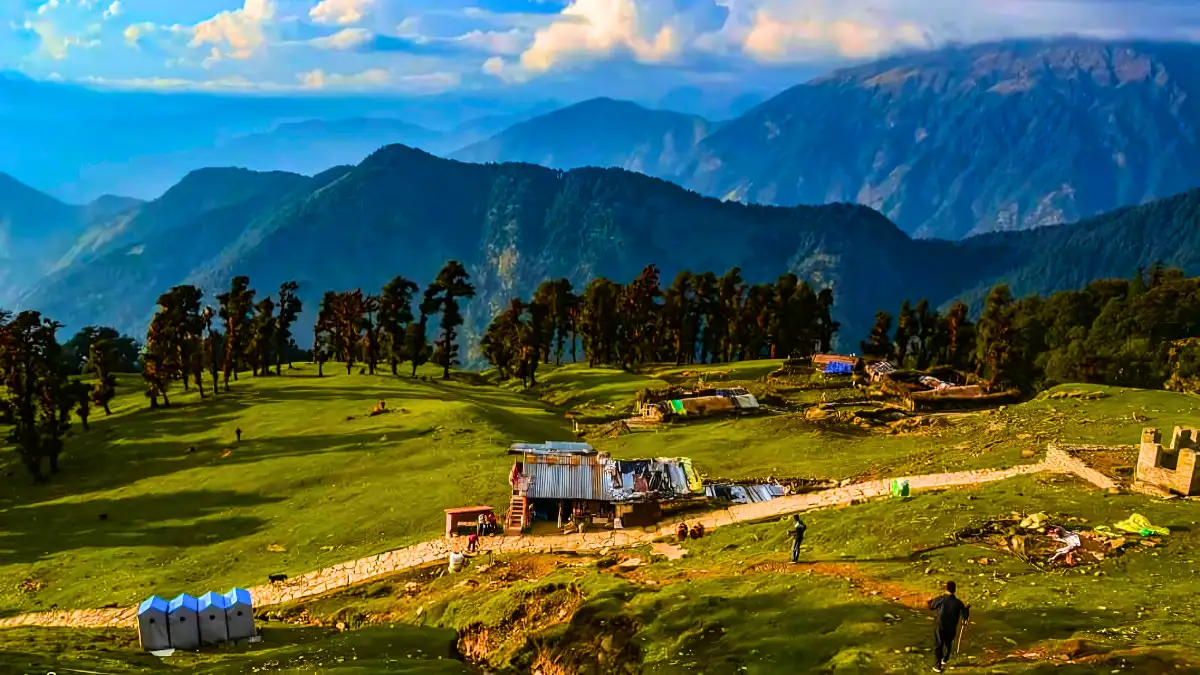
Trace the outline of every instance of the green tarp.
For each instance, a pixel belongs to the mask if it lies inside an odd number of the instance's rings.
[[[686,411],[681,400],[671,400],[670,404],[672,411],[676,414],[682,415],[686,415]]]

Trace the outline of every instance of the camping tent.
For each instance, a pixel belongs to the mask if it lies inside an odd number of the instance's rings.
[[[853,374],[853,365],[842,362],[830,362],[825,367],[823,372],[827,375],[849,375]]]
[[[206,645],[223,643],[228,640],[228,633],[226,612],[229,602],[224,595],[209,591],[198,599],[198,618],[200,639],[202,644]]]
[[[166,649],[171,647],[169,636],[168,619],[167,615],[169,606],[167,602],[157,596],[151,596],[140,604],[138,610],[138,628],[140,645],[144,650],[151,651]]]
[[[171,647],[177,649],[199,649],[200,643],[197,616],[197,599],[187,594],[181,594],[170,601],[168,608],[169,631]]]

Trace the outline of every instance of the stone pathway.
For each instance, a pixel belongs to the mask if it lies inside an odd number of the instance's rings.
[[[657,542],[652,544],[651,548],[653,553],[666,557],[669,560],[677,560],[681,559],[686,555],[687,551],[679,546],[670,543],[662,542]]]
[[[445,561],[449,553],[463,548],[459,540],[437,539],[290,578],[286,582],[261,585],[248,589],[256,607],[266,607],[312,597],[412,568]],[[851,505],[889,496],[891,480],[877,480],[811,493],[781,497],[765,502],[738,505],[704,514],[688,521],[702,523],[707,530],[739,523],[749,523],[779,518],[793,513]],[[481,549],[497,554],[570,552],[597,553],[619,548],[654,544],[655,538],[675,536],[675,524],[666,522],[656,530],[611,530],[592,533],[544,536],[507,536],[484,538]],[[913,491],[977,485],[1045,471],[1077,474],[1090,482],[1097,483],[1084,463],[1052,447],[1045,462],[999,470],[981,470],[905,477]],[[79,610],[33,613],[0,620],[0,628],[23,626],[63,627],[137,627],[135,606],[116,609]],[[685,552],[673,546],[667,557]]]

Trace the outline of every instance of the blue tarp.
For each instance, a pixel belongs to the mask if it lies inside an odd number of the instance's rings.
[[[824,370],[824,374],[831,375],[849,375],[853,374],[853,367],[851,364],[839,362],[832,362],[827,364]]]

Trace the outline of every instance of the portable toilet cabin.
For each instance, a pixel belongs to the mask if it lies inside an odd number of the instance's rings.
[[[152,651],[167,649],[171,647],[169,636],[168,619],[168,602],[157,596],[151,596],[140,604],[138,610],[138,628],[140,644],[143,650]]]
[[[230,640],[240,640],[254,637],[256,633],[254,623],[253,609],[251,595],[246,589],[235,588],[224,594],[227,604],[226,609],[228,636]]]
[[[225,642],[229,640],[226,611],[229,603],[225,596],[211,591],[198,598],[198,617],[200,640],[203,645],[212,645]]]
[[[200,645],[197,610],[198,606],[196,598],[185,593],[181,594],[170,601],[168,611],[168,618],[170,625],[169,631],[171,647],[177,649],[198,649]]]

